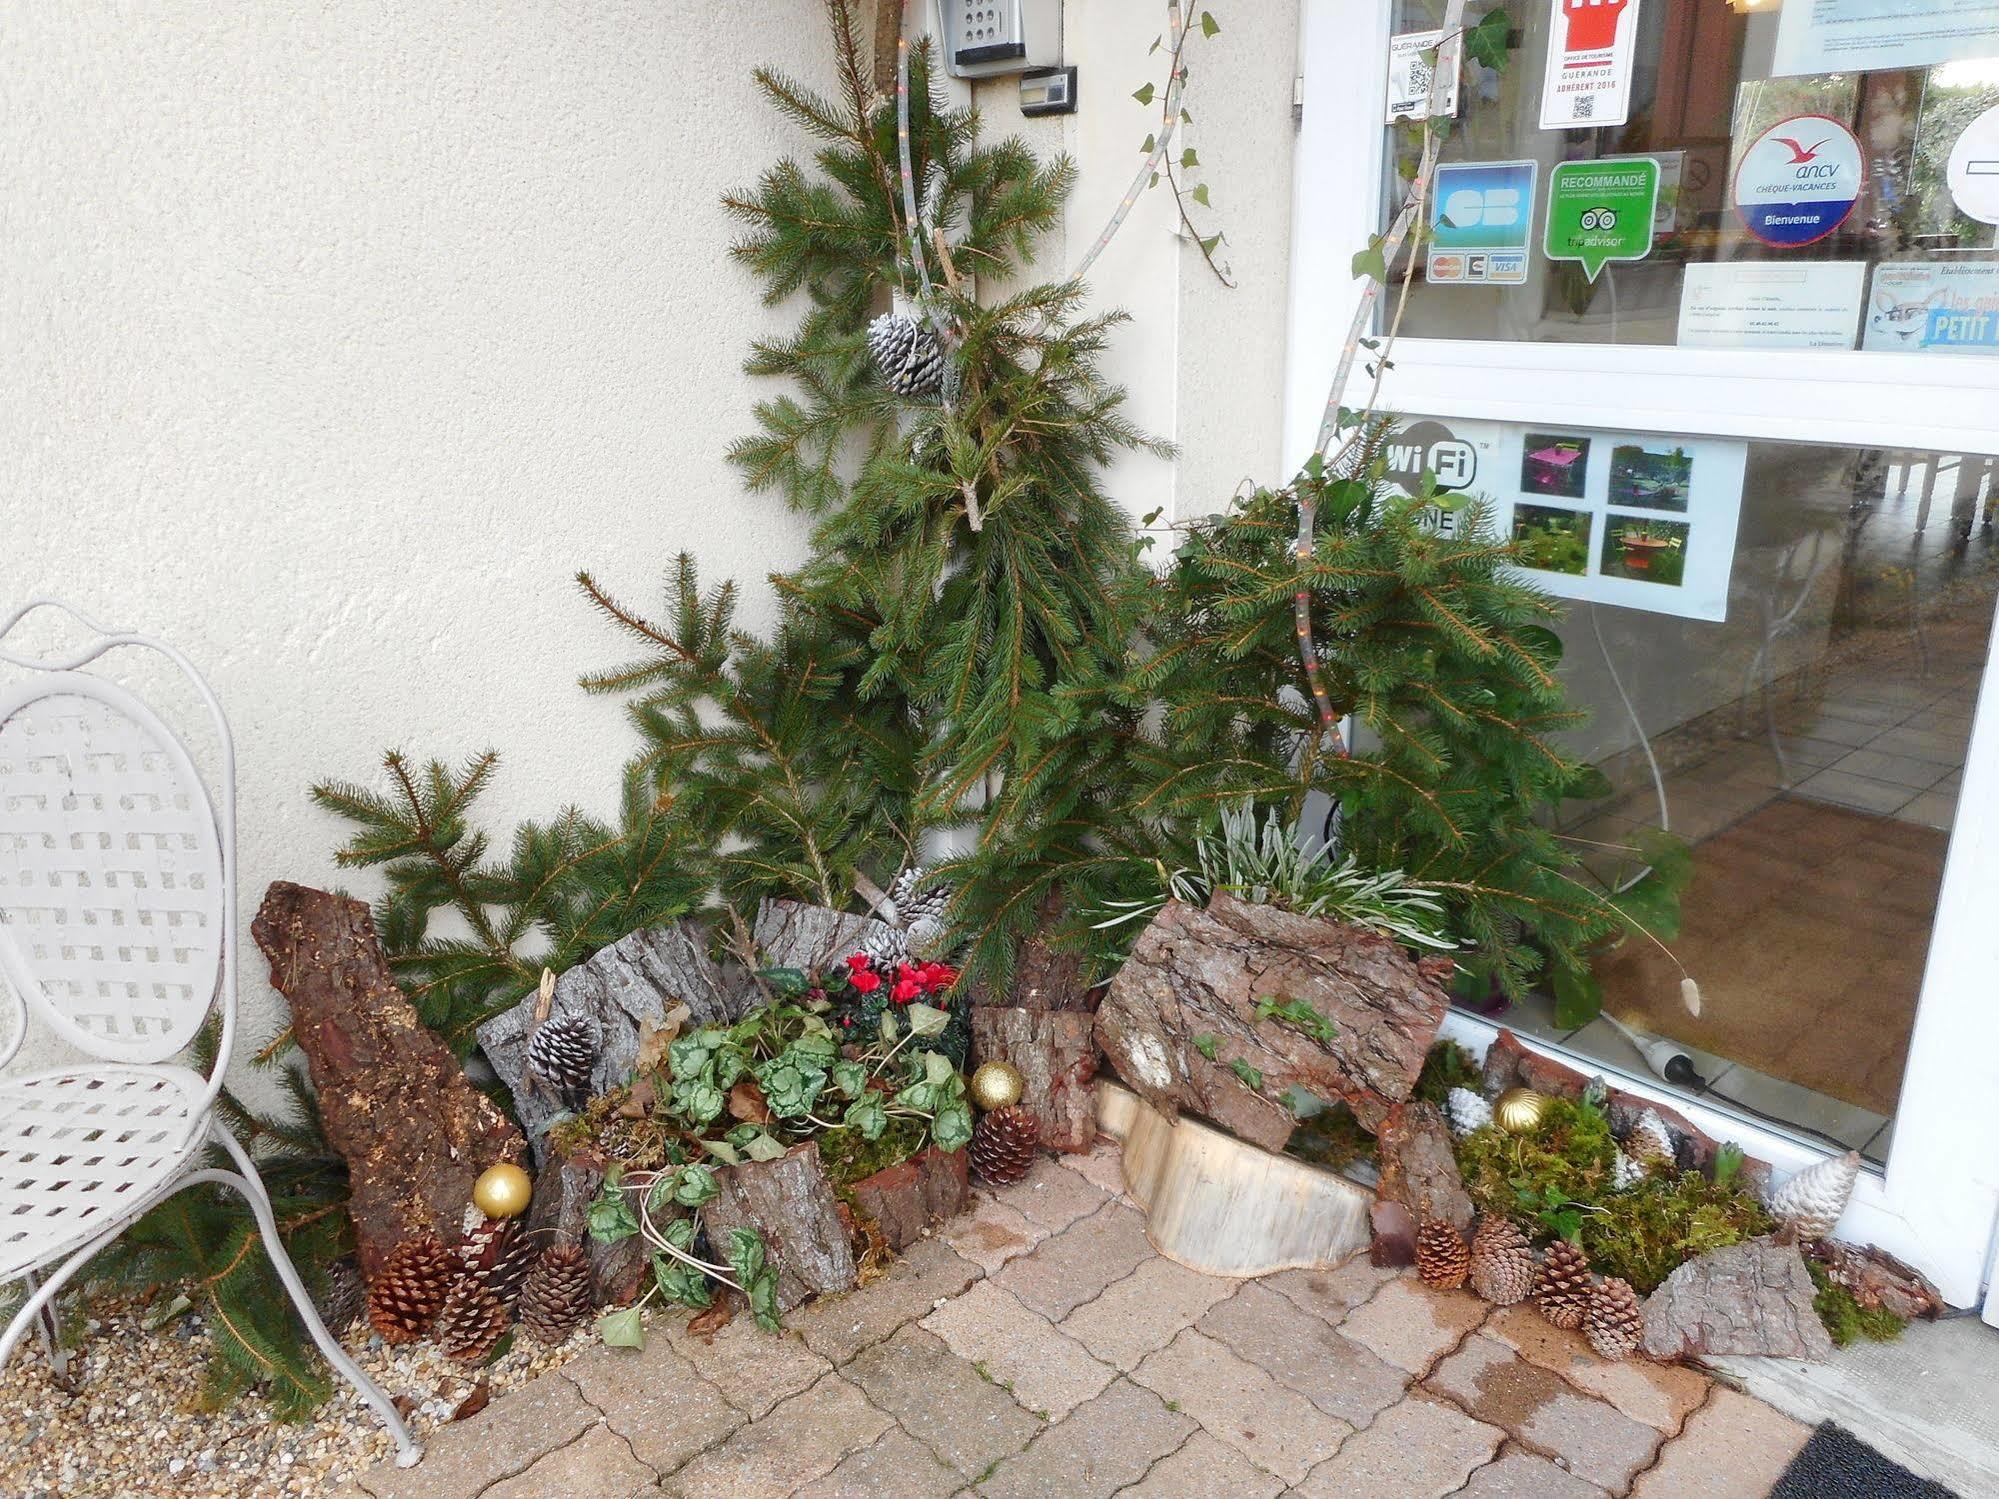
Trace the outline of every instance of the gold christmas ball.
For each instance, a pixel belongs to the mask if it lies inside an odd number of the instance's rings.
[[[1021,1073],[1010,1064],[1002,1061],[991,1061],[978,1066],[972,1077],[970,1089],[973,1100],[982,1111],[991,1111],[1017,1104],[1023,1094],[1024,1080]]]
[[[1501,1094],[1494,1106],[1494,1118],[1502,1129],[1512,1134],[1524,1134],[1532,1131],[1539,1126],[1547,1110],[1550,1101],[1546,1095],[1527,1087],[1515,1087]]]
[[[510,1163],[500,1163],[488,1169],[477,1179],[473,1192],[473,1202],[488,1218],[501,1219],[515,1217],[527,1209],[532,1191],[532,1181],[525,1169]]]

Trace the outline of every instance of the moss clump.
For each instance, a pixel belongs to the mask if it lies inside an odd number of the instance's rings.
[[[1862,1338],[1874,1341],[1891,1341],[1898,1338],[1907,1325],[1906,1321],[1884,1307],[1862,1307],[1849,1291],[1833,1283],[1823,1265],[1807,1260],[1807,1267],[1817,1289],[1814,1307],[1835,1345],[1843,1347]]]
[[[921,1149],[926,1139],[926,1121],[917,1118],[894,1116],[878,1139],[868,1141],[858,1130],[845,1126],[836,1127],[818,1136],[821,1158],[836,1193],[845,1197],[854,1184],[879,1171],[900,1163]]]
[[[1360,1161],[1375,1159],[1378,1150],[1376,1138],[1361,1126],[1347,1104],[1337,1104],[1323,1109],[1300,1121],[1285,1146],[1286,1154],[1333,1171],[1340,1171]]]
[[[1429,1049],[1414,1091],[1414,1097],[1440,1107],[1444,1105],[1451,1088],[1462,1087],[1478,1093],[1483,1091],[1483,1073],[1480,1064],[1465,1048],[1448,1039],[1440,1039]]]

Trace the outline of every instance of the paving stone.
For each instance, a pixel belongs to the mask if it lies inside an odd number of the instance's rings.
[[[1318,1466],[1296,1492],[1305,1499],[1344,1499],[1353,1495],[1376,1494],[1393,1495],[1400,1499],[1439,1499],[1458,1490],[1472,1472],[1490,1461],[1506,1436],[1500,1429],[1474,1420],[1449,1404],[1416,1396],[1385,1410],[1373,1425],[1349,1438],[1336,1455]]]
[[[1156,1253],[1145,1238],[1142,1216],[1128,1207],[1111,1203],[1040,1243],[1032,1252],[1009,1261],[993,1279],[1026,1305],[1058,1322],[1078,1306],[1093,1299]]]
[[[921,1326],[940,1337],[959,1358],[983,1370],[1029,1412],[1045,1412],[1058,1419],[1101,1392],[1116,1373],[993,1281],[983,1281],[923,1319]]]
[[[1157,1395],[1119,1377],[1101,1394],[1040,1435],[1024,1452],[1001,1463],[976,1491],[984,1499],[1103,1499],[1142,1478],[1158,1459],[1176,1450],[1196,1429],[1188,1415],[1170,1410]]]
[[[636,1457],[660,1474],[670,1473],[741,1425],[746,1415],[728,1403],[719,1390],[700,1377],[692,1364],[673,1351],[669,1339],[654,1335],[643,1350],[600,1348],[580,1356],[560,1370],[604,1416],[610,1428],[627,1441]]]
[[[1629,1418],[1605,1402],[1582,1395],[1550,1371],[1521,1359],[1507,1346],[1478,1333],[1436,1367],[1426,1382],[1430,1389],[1454,1399],[1474,1416],[1500,1427],[1527,1446],[1550,1457],[1567,1470],[1599,1486],[1622,1492],[1635,1474],[1651,1462],[1659,1447],[1662,1433]]]
[[[386,1465],[365,1474],[365,1487],[378,1499],[472,1499],[497,1481],[519,1474],[541,1457],[574,1440],[599,1422],[599,1412],[585,1401],[574,1384],[563,1378],[543,1378],[496,1400],[477,1416],[443,1426],[428,1437],[424,1459],[415,1467],[405,1470]]]
[[[1216,1339],[1328,1413],[1361,1427],[1371,1422],[1376,1414],[1404,1398],[1410,1375],[1340,1334],[1316,1316],[1302,1316],[1293,1301],[1262,1285],[1251,1283],[1207,1312],[1196,1325],[1201,1332]],[[1077,1318],[1093,1309],[1085,1306]]]
[[[1337,1326],[1349,1311],[1371,1299],[1383,1286],[1401,1277],[1401,1270],[1376,1268],[1368,1263],[1365,1250],[1335,1267],[1285,1270],[1259,1279],[1256,1283],[1283,1294],[1301,1309]]]
[[[574,1442],[540,1458],[527,1471],[485,1490],[486,1499],[545,1499],[556,1494],[565,1499],[628,1499],[656,1491],[658,1474],[636,1458],[626,1441],[608,1427],[596,1426]]]
[[[903,1428],[969,1480],[997,1461],[1020,1451],[1043,1430],[1043,1423],[1023,1409],[1008,1393],[955,1354],[939,1337],[913,1324],[857,1356],[846,1368],[845,1375],[859,1384],[873,1404],[898,1420]]]
[[[1539,1455],[1516,1449],[1478,1470],[1456,1499],[1604,1499],[1606,1491],[1571,1474]]]
[[[1108,1199],[1106,1193],[1082,1174],[1047,1158],[1040,1159],[1022,1181],[999,1191],[996,1195],[1000,1201],[1051,1232],[1057,1232],[1103,1207]]]
[[[988,1274],[994,1273],[1009,1260],[1032,1249],[1049,1231],[1006,1204],[990,1196],[980,1196],[970,1211],[960,1215],[940,1229],[938,1236],[964,1258],[977,1265]]]
[[[804,1485],[831,1473],[852,1453],[875,1443],[893,1423],[869,1402],[859,1388],[836,1373],[830,1373],[807,1390],[779,1404],[766,1416],[743,1426],[719,1446],[706,1451],[661,1484],[662,1493],[688,1499],[785,1499]]]
[[[1140,1483],[1121,1491],[1119,1499],[1224,1499],[1272,1499],[1286,1488],[1281,1480],[1257,1468],[1244,1457],[1203,1430],[1196,1430],[1181,1448],[1155,1464]]]
[[[926,1315],[941,1301],[958,1295],[983,1275],[978,1266],[955,1253],[949,1245],[934,1238],[913,1243],[887,1275],[859,1291],[811,1302],[790,1315],[788,1321],[812,1350],[841,1365],[858,1352],[889,1337],[901,1327]]]
[[[1123,1147],[1112,1138],[1100,1136],[1091,1152],[1080,1154],[1060,1154],[1055,1158],[1057,1163],[1079,1173],[1109,1196],[1125,1198],[1128,1194],[1123,1169]]]
[[[1811,1435],[1811,1429],[1735,1391],[1716,1386],[1708,1403],[1690,1416],[1680,1436],[1666,1443],[1656,1466],[1644,1474],[1632,1492],[1635,1499],[1725,1499],[1766,1494]]]
[[[1177,1334],[1235,1292],[1240,1282],[1201,1274],[1158,1255],[1141,1262],[1133,1272],[1069,1314],[1059,1326],[1098,1357],[1129,1373],[1145,1356],[1169,1343]]]
[[[1436,1292],[1406,1274],[1381,1287],[1372,1299],[1350,1311],[1339,1327],[1344,1336],[1370,1349],[1388,1363],[1420,1376],[1442,1355],[1456,1346],[1468,1331],[1482,1323],[1488,1308],[1468,1292]]]
[[[874,1444],[850,1455],[831,1473],[797,1491],[793,1499],[943,1499],[962,1490],[965,1481],[912,1436],[898,1428],[892,1428]]]
[[[762,1417],[780,1402],[810,1387],[831,1368],[829,1362],[811,1349],[792,1330],[775,1334],[763,1330],[748,1315],[738,1315],[707,1341],[688,1333],[689,1318],[677,1314],[655,1320],[650,1329],[655,1336],[663,1331],[671,1349],[739,1409],[751,1417]],[[614,1372],[620,1360],[642,1357],[620,1350],[610,1350]]]
[[[1334,1454],[1354,1427],[1330,1415],[1197,1329],[1188,1329],[1142,1363],[1131,1377],[1192,1416],[1212,1434],[1262,1468],[1296,1485],[1318,1464]]]
[[[1557,1374],[1581,1390],[1605,1400],[1631,1418],[1670,1434],[1678,1432],[1689,1414],[1707,1398],[1711,1381],[1693,1369],[1656,1364],[1641,1360],[1607,1361],[1595,1355],[1581,1334],[1557,1329],[1532,1308],[1524,1304],[1495,1311],[1481,1332],[1508,1345],[1526,1359]]]

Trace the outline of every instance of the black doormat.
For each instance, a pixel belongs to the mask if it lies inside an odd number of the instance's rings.
[[[1770,1499],[1916,1499],[1958,1499],[1953,1491],[1902,1467],[1831,1422],[1821,1424],[1770,1492]]]

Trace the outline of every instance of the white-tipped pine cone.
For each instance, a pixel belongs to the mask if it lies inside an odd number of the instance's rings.
[[[1446,1112],[1452,1134],[1462,1138],[1493,1123],[1493,1110],[1490,1102],[1477,1093],[1462,1087],[1453,1087],[1446,1097]]]
[[[891,312],[877,317],[868,325],[867,340],[871,360],[884,384],[894,393],[908,398],[936,394],[942,386],[946,358],[933,330],[916,319]]]

